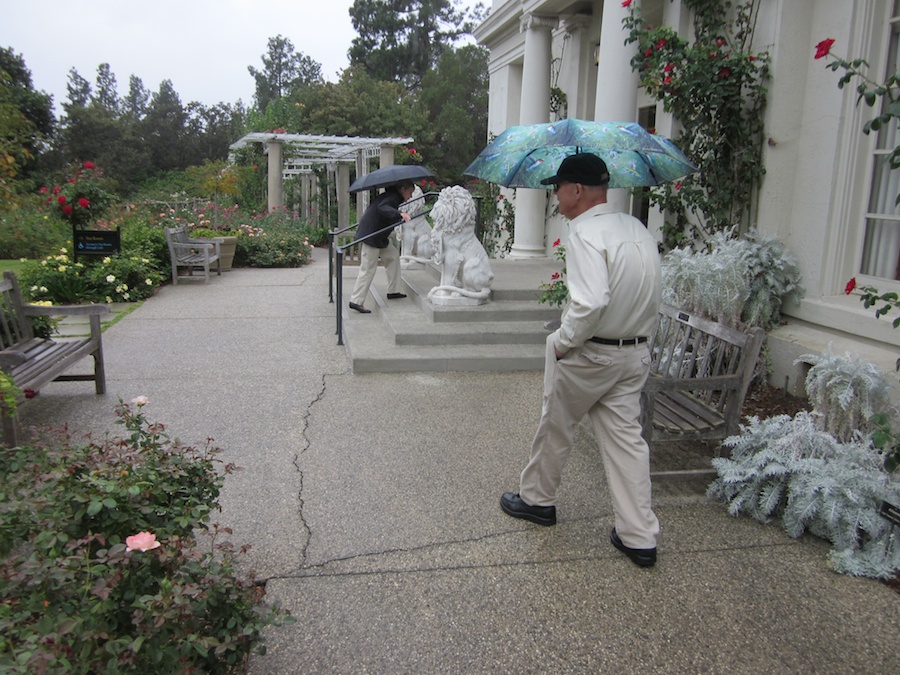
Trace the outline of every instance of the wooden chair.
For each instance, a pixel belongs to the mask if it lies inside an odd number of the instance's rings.
[[[195,270],[203,272],[204,283],[208,283],[210,275],[210,265],[215,262],[217,275],[221,275],[220,248],[220,242],[210,239],[189,238],[184,226],[170,228],[166,226],[165,231],[171,258],[173,283],[177,285],[179,279],[198,278],[193,275]],[[187,274],[178,274],[179,267],[187,269]]]

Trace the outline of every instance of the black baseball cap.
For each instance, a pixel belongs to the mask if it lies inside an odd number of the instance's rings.
[[[562,161],[555,175],[540,181],[541,185],[555,185],[565,181],[568,182],[594,186],[607,184],[610,179],[608,169],[604,161],[596,155],[589,153],[578,153],[567,157]]]

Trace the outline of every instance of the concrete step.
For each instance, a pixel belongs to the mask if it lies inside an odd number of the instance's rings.
[[[353,373],[467,371],[471,372],[532,371],[543,369],[545,341],[548,333],[545,323],[559,318],[560,310],[537,302],[537,286],[552,273],[544,262],[528,265],[506,265],[496,269],[491,301],[483,305],[467,307],[434,306],[427,299],[427,293],[440,282],[438,269],[403,270],[402,275],[407,299],[386,300],[386,280],[380,272],[376,276],[365,304],[373,313],[362,315],[348,309],[344,299],[344,342],[350,355]],[[352,288],[357,270],[345,271],[344,289]]]

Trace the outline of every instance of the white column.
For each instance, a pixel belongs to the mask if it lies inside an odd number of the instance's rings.
[[[628,9],[622,6],[621,2],[607,0],[603,4],[598,66],[597,91],[595,105],[595,121],[620,121],[631,122],[636,121],[637,111],[638,74],[631,69],[630,61],[637,49],[637,43],[624,44],[623,20],[628,13]],[[616,209],[630,213],[630,196],[626,189],[615,189],[608,192],[608,203]],[[640,0],[635,0],[634,6],[640,6]]]
[[[525,32],[525,43],[520,114],[520,124],[524,125],[549,122],[551,51],[551,31],[558,26],[558,19],[529,14],[523,17],[520,29]],[[547,191],[543,189],[528,189],[520,188],[516,190],[515,209],[515,239],[509,257],[518,258],[546,257],[544,238]]]
[[[267,163],[268,174],[267,178],[268,196],[268,210],[280,208],[284,205],[283,190],[283,166],[282,143],[279,139],[270,139],[267,143],[268,165]]]

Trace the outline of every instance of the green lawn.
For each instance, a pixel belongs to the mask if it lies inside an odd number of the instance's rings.
[[[0,260],[0,272],[7,270],[11,270],[18,276],[20,277],[21,271],[24,267],[25,263],[20,260],[16,259],[17,260]]]

